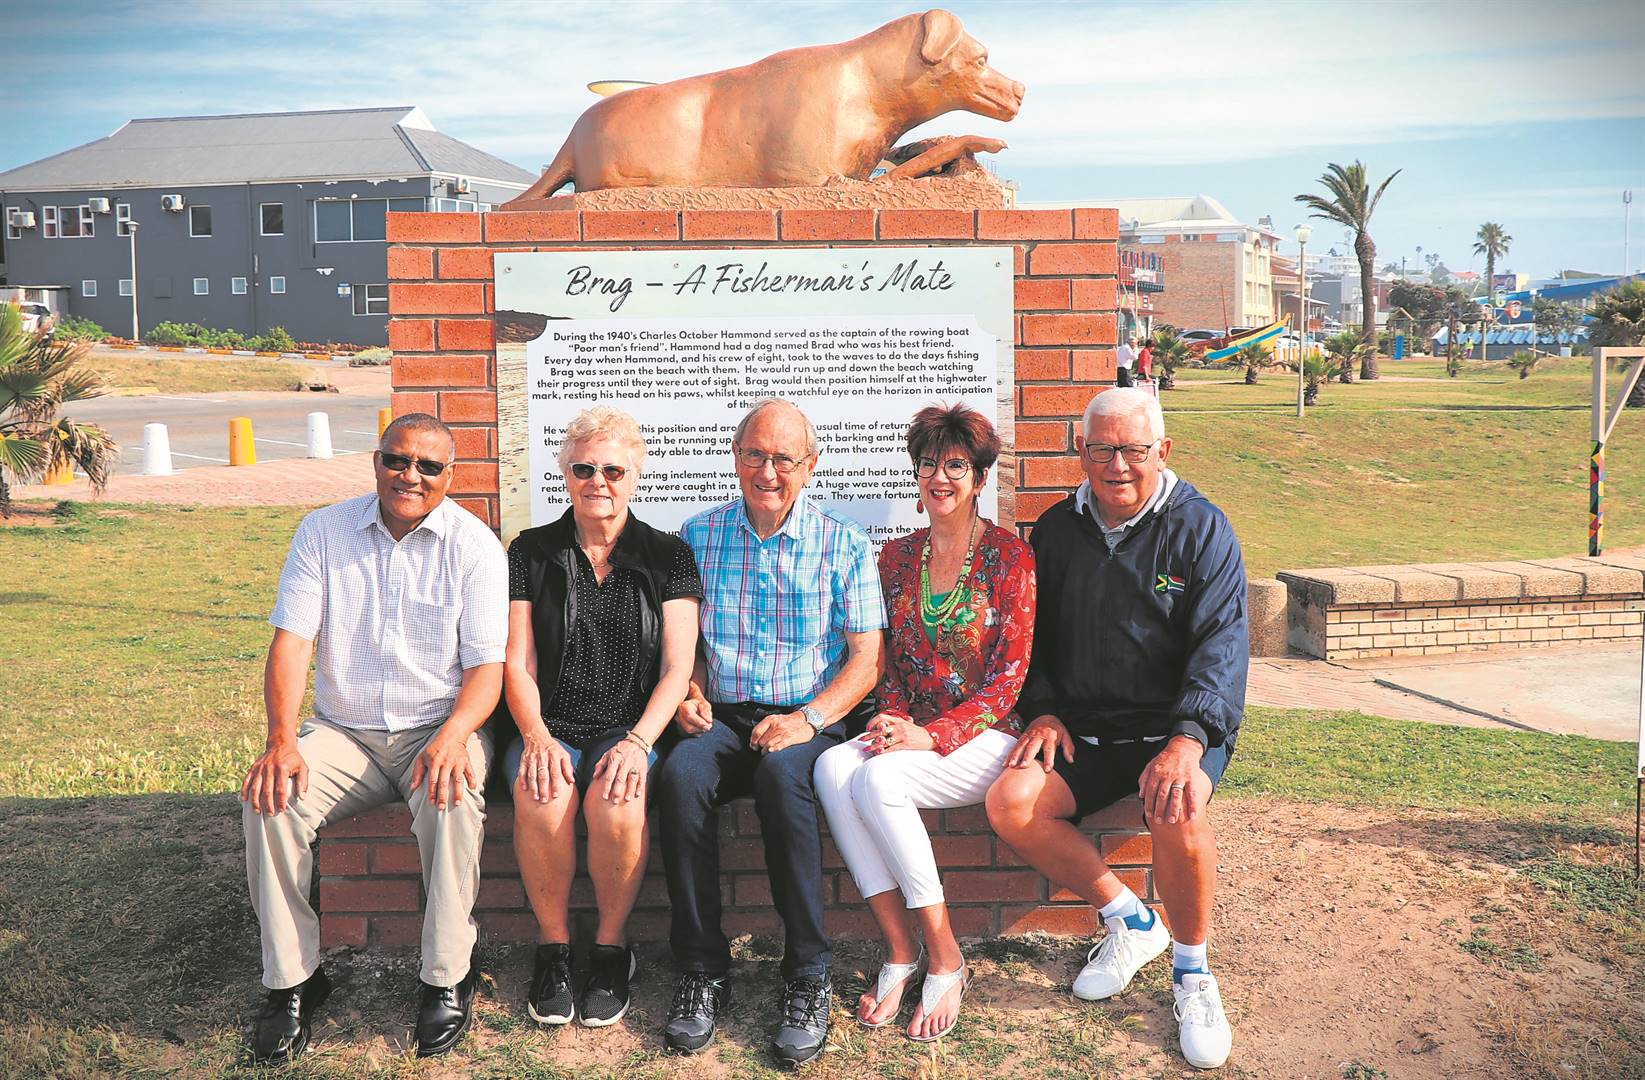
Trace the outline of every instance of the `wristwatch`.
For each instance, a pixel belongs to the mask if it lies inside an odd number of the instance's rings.
[[[807,704],[801,706],[798,710],[814,731],[820,732],[827,724],[826,720],[822,713],[811,705]]]

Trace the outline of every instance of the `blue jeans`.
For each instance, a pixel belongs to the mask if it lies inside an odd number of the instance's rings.
[[[596,738],[584,751],[562,739],[555,739],[569,754],[576,779],[576,787],[580,797],[586,793],[593,780],[593,772],[608,750],[626,737],[628,729],[614,729]],[[516,784],[525,742],[517,737],[505,752],[504,773],[511,792]],[[658,757],[654,749],[647,755],[648,771],[654,772]],[[652,787],[648,784],[648,797]]]
[[[721,926],[721,898],[717,808],[740,796],[752,794],[759,819],[773,902],[785,926],[784,978],[821,977],[829,971],[833,956],[823,928],[823,883],[819,806],[811,780],[816,758],[848,736],[853,720],[858,730],[871,712],[857,715],[865,706],[804,742],[768,755],[749,747],[753,727],[766,715],[790,711],[787,707],[741,703],[713,705],[714,724],[706,733],[680,738],[657,773],[655,783],[663,858],[672,912],[670,943],[679,969],[721,977],[730,969],[730,946]]]

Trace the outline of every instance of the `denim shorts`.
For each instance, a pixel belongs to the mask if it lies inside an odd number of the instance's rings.
[[[560,739],[554,739],[570,756],[579,795],[585,794],[593,781],[593,772],[609,749],[625,739],[628,729],[614,729],[594,739],[584,750]],[[511,792],[516,784],[524,747],[524,739],[515,739],[506,751],[504,761],[504,773]],[[654,771],[659,755],[654,748],[647,756],[648,771]]]

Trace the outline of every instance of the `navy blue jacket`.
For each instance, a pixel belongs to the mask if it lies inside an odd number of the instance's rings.
[[[1038,582],[1034,650],[1018,710],[1027,722],[1046,712],[1058,716],[1074,736],[1089,735],[1104,741],[1187,734],[1209,748],[1232,742],[1242,719],[1249,663],[1246,580],[1239,544],[1225,515],[1189,484],[1179,479],[1168,500],[1125,534],[1112,554],[1090,515],[1079,512],[1072,496],[1048,510],[1033,527],[1030,540],[1036,556]]]

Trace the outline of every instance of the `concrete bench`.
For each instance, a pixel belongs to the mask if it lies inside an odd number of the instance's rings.
[[[1287,587],[1287,641],[1291,649],[1326,660],[1435,654],[1545,646],[1582,640],[1638,638],[1645,630],[1645,557],[1627,555],[1529,560],[1326,568],[1281,571],[1277,576]]]
[[[414,947],[420,941],[422,896],[419,855],[404,805],[389,805],[326,826],[319,847],[321,936],[324,946]],[[991,832],[982,806],[924,813],[941,869],[954,928],[963,937],[1030,932],[1088,935],[1095,929],[1094,912],[1074,895],[1052,887]],[[727,934],[781,934],[781,925],[771,899],[753,802],[743,799],[721,810],[720,831],[724,924]],[[537,925],[525,899],[512,844],[512,805],[495,800],[489,805],[476,916],[484,935],[507,941],[536,941]],[[1151,838],[1142,827],[1140,802],[1132,797],[1082,821],[1125,883],[1158,909],[1151,865]],[[844,939],[877,937],[878,930],[825,830],[824,855],[825,920],[829,934]],[[667,941],[670,908],[656,843],[629,927],[634,940]],[[584,938],[593,931],[594,901],[590,880],[580,872],[570,895],[576,933]]]

